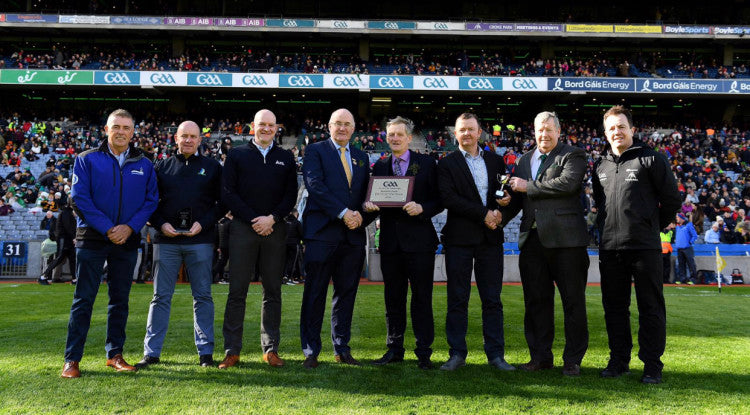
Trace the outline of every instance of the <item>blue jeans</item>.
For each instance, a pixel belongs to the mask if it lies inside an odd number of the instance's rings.
[[[185,263],[189,277],[193,300],[194,339],[199,355],[212,355],[214,347],[214,303],[211,295],[213,247],[211,244],[165,244],[159,244],[160,257],[157,273],[154,280],[154,294],[150,305],[147,323],[147,330],[144,341],[144,355],[155,357],[160,357],[165,336],[167,332],[170,314],[171,302],[181,265]]]
[[[113,244],[107,244],[96,248],[76,248],[76,255],[77,259],[76,274],[78,281],[76,287],[69,321],[65,352],[65,361],[80,361],[83,355],[84,347],[90,325],[93,306],[101,281],[105,260],[108,265],[108,276],[107,280],[109,299],[107,316],[106,339],[105,349],[109,358],[122,353],[126,337],[125,333],[128,315],[128,303],[133,273],[137,258],[137,250],[124,248]]]

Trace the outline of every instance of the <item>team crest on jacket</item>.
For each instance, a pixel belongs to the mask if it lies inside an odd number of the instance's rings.
[[[637,169],[626,169],[626,171],[628,174],[628,175],[625,180],[627,182],[637,182],[638,180],[637,176],[636,175]]]
[[[598,175],[600,181],[604,181],[608,178],[607,177],[606,173],[601,173],[600,175],[599,173],[599,177]]]
[[[143,168],[139,168],[138,170],[132,169],[130,173],[134,175],[138,175],[143,176],[144,174]]]
[[[202,176],[206,176],[206,173],[205,168],[201,168],[197,174]]]

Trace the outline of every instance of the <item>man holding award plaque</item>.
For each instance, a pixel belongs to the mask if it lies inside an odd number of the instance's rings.
[[[467,353],[466,335],[468,324],[468,308],[471,289],[471,278],[473,269],[482,305],[482,321],[485,353],[489,364],[497,369],[506,371],[515,370],[504,358],[504,338],[502,305],[500,297],[502,287],[504,234],[501,226],[502,218],[500,207],[510,203],[510,195],[498,193],[502,190],[500,180],[506,172],[504,160],[493,152],[483,151],[478,144],[482,132],[476,114],[464,113],[456,119],[455,132],[460,148],[446,156],[438,163],[438,185],[442,204],[448,211],[447,221],[441,232],[444,247],[447,276],[447,299],[446,334],[450,350],[450,359],[441,366],[441,370],[455,370],[465,365]]]
[[[364,206],[367,212],[379,211],[381,223],[380,242],[380,264],[384,282],[388,351],[372,364],[379,365],[402,361],[404,356],[404,335],[406,327],[406,303],[409,283],[412,291],[411,308],[412,324],[416,340],[415,353],[418,359],[418,367],[422,369],[432,369],[430,357],[432,353],[431,345],[434,339],[434,326],[432,306],[433,272],[438,239],[431,218],[443,210],[437,188],[437,167],[433,157],[409,151],[408,146],[412,139],[413,123],[408,119],[397,117],[388,122],[386,139],[392,151],[392,155],[375,163],[371,180],[370,192]],[[405,181],[406,188],[400,189],[404,195],[411,194],[411,200],[404,199],[399,205],[393,206],[389,203],[382,204],[376,183],[382,183],[382,188],[391,189],[396,187],[388,184],[401,177],[412,177],[413,181]],[[410,194],[408,188],[410,183],[414,186]]]
[[[585,295],[589,260],[586,248],[589,240],[581,199],[583,180],[586,170],[586,154],[582,149],[559,142],[560,124],[555,112],[541,112],[534,119],[536,147],[519,158],[510,184],[514,194],[504,222],[508,222],[523,208],[519,239],[519,264],[525,304],[524,330],[530,353],[530,361],[520,366],[522,370],[535,371],[553,368],[554,310],[555,285],[559,291],[563,306],[565,339],[563,375],[577,377],[580,373],[580,364],[588,347],[588,337]]]
[[[202,140],[199,127],[195,122],[185,121],[178,126],[175,136],[178,151],[176,155],[160,161],[155,167],[160,195],[159,205],[149,221],[158,231],[153,242],[159,246],[159,265],[154,280],[154,294],[150,305],[144,342],[144,358],[135,366],[144,367],[159,362],[170,316],[171,302],[180,269],[184,262],[188,274],[193,298],[194,338],[199,356],[199,365],[213,367],[214,334],[214,305],[211,293],[213,247],[215,223],[220,214],[217,205],[220,195],[221,166],[216,160],[201,155],[198,150]]]

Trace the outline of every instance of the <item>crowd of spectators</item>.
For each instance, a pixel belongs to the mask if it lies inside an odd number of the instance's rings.
[[[156,47],[151,51],[136,52],[128,49],[104,50],[96,46],[75,51],[54,45],[50,48],[36,47],[31,50],[18,50],[7,56],[0,56],[0,67],[23,69],[72,69],[178,71],[325,73],[370,74],[411,74],[509,76],[629,77],[662,77],[723,79],[749,76],[747,65],[743,61],[730,66],[720,65],[718,57],[703,58],[693,53],[667,57],[657,52],[632,54],[627,57],[600,56],[588,57],[561,56],[549,59],[519,56],[512,50],[488,50],[447,52],[422,49],[416,52],[402,52],[395,50],[372,50],[370,60],[364,60],[352,50],[338,50],[324,49],[311,51],[306,48],[287,50],[260,50],[245,47],[240,51],[225,52],[210,48],[189,48],[179,55],[172,55],[170,46]]]
[[[646,123],[639,125],[640,139],[666,156],[672,165],[684,203],[681,212],[692,220],[697,231],[707,242],[750,243],[750,223],[746,215],[750,208],[750,132],[729,126],[718,128],[698,128],[682,125],[660,125]],[[0,164],[15,167],[2,179],[0,215],[22,207],[44,211],[56,211],[66,203],[70,187],[70,173],[76,154],[98,146],[104,135],[98,120],[88,122],[65,119],[51,120],[25,119],[16,114],[0,118]],[[534,146],[533,130],[527,121],[516,125],[497,122],[483,125],[485,149],[502,155],[508,166],[513,166],[517,157]],[[135,139],[154,161],[169,157],[175,149],[174,135],[178,121],[163,117],[137,121]],[[584,149],[588,155],[589,170],[585,178],[586,192],[583,202],[588,214],[593,206],[590,195],[591,173],[594,163],[606,148],[606,141],[599,126],[562,123],[561,140]],[[204,140],[200,151],[222,162],[232,145],[230,135],[248,137],[254,134],[249,120],[206,119],[200,121],[205,136],[216,132],[211,140]],[[437,114],[417,119],[417,133],[424,137],[434,157],[439,158],[448,151],[455,149],[455,141],[448,127],[451,123],[448,115]],[[299,160],[303,160],[305,145],[328,138],[324,117],[319,114],[309,114],[291,131],[297,142],[287,143]],[[368,120],[359,124],[351,145],[379,156],[384,156],[387,148],[382,120]],[[40,159],[45,161],[45,170],[36,177],[28,169],[27,164]],[[282,145],[285,133],[283,126],[277,140]]]

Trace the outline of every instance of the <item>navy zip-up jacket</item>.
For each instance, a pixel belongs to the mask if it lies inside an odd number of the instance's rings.
[[[253,142],[231,149],[225,161],[222,177],[222,201],[231,212],[235,218],[250,224],[253,219],[260,216],[273,215],[276,223],[281,222],[286,215],[290,213],[296,201],[297,193],[297,180],[296,165],[292,153],[274,144],[265,158]]]
[[[98,148],[82,152],[76,159],[73,170],[71,194],[78,215],[76,237],[81,247],[91,244],[111,243],[105,233],[113,227],[120,224],[126,224],[134,231],[125,244],[128,248],[136,248],[140,239],[140,231],[157,207],[158,195],[156,176],[152,163],[139,148],[130,147],[128,157],[122,167],[111,153],[106,140]]]
[[[158,206],[150,220],[153,227],[158,230],[154,243],[169,243],[188,244],[213,243],[215,224],[221,215],[217,204],[221,195],[221,166],[216,160],[197,154],[186,158],[181,153],[158,162],[155,167],[160,198]],[[177,225],[179,218],[179,211],[186,208],[190,208],[193,222],[197,221],[202,229],[200,233],[191,237],[183,236],[165,237],[161,231],[161,226],[168,221],[173,227]]]

